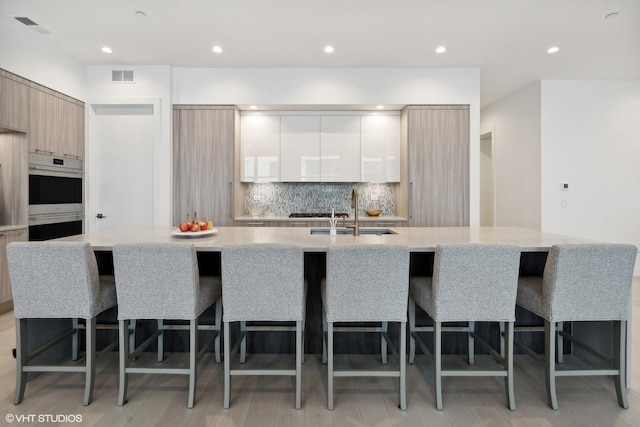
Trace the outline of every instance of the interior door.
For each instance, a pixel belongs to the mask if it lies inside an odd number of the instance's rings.
[[[92,232],[117,228],[150,227],[154,226],[154,147],[156,120],[153,103],[136,105],[93,105],[95,116],[92,122],[91,147],[92,164],[90,189],[88,193],[89,208],[89,227]]]

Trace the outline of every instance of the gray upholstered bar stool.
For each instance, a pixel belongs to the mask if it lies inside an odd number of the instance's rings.
[[[613,375],[619,405],[624,408],[628,408],[626,380],[626,328],[630,315],[631,285],[637,249],[634,245],[614,244],[565,244],[553,246],[549,252],[542,277],[521,277],[518,285],[517,304],[544,319],[545,345],[545,380],[549,407],[558,409],[556,390],[556,377],[567,376],[600,375]],[[570,321],[613,321],[613,359],[606,358],[613,365],[612,369],[556,369],[556,336],[562,336],[570,339],[573,343],[589,349],[588,345],[557,328],[557,323]],[[532,350],[522,346],[529,353],[538,358]],[[602,357],[602,353],[594,352],[594,354]]]
[[[113,276],[99,276],[95,255],[90,244],[62,242],[12,242],[7,247],[7,254],[14,304],[14,314],[16,321],[16,386],[13,404],[18,404],[23,400],[28,372],[85,372],[85,390],[83,404],[87,405],[92,401],[95,373],[97,315],[116,305],[116,291]],[[65,337],[73,333],[73,360],[77,359],[77,336],[79,328],[85,328],[86,343],[85,362],[84,366],[66,366],[44,365],[33,363],[32,359]],[[29,354],[27,347],[27,320],[39,318],[51,319],[58,318],[86,319],[86,325],[80,325],[76,320],[68,332],[46,344]],[[110,351],[118,341],[116,340],[102,351]]]
[[[197,261],[195,246],[188,244],[118,244],[113,246],[113,257],[117,291],[120,346],[120,382],[118,400],[120,406],[125,404],[128,384],[128,375],[132,373],[150,374],[148,373],[188,375],[189,379],[188,407],[192,408],[194,404],[197,374],[197,362],[210,346],[214,342],[216,361],[220,361],[220,344],[219,340],[221,311],[221,285],[219,277],[200,276]],[[140,366],[133,362],[153,341],[158,340],[158,363],[164,360],[163,336],[166,330],[189,330],[189,368],[159,368]],[[129,352],[129,340],[126,339],[129,321],[135,319],[142,320],[155,319],[158,326],[156,333],[144,341],[133,351]],[[215,324],[199,324],[200,315],[215,303]],[[199,330],[214,331],[210,339],[198,351],[198,334]],[[188,324],[164,324],[164,320],[188,320]]]
[[[417,332],[433,332],[434,346],[433,352],[436,408],[442,410],[442,376],[493,376],[504,377],[508,408],[515,410],[515,403],[513,383],[513,330],[515,318],[515,304],[520,256],[520,248],[511,245],[463,244],[439,245],[435,251],[433,277],[411,277],[409,296],[410,351],[409,362],[413,364],[416,341],[425,354],[431,353],[418,337]],[[503,366],[503,370],[446,370],[442,368],[442,331],[467,333],[469,346],[469,365],[474,363],[474,345],[476,341],[481,345]],[[507,323],[505,337],[506,355],[503,357],[473,332],[477,321]],[[434,326],[418,327],[415,323],[415,308],[416,304],[432,318]],[[444,322],[468,322],[468,327],[443,327]]]
[[[330,246],[327,251],[326,277],[322,282],[321,289],[323,308],[323,363],[327,358],[328,370],[328,409],[334,409],[333,392],[334,377],[364,376],[375,377],[399,377],[399,405],[401,410],[406,410],[406,330],[409,266],[410,255],[408,247],[391,245],[349,245],[347,246]],[[398,370],[335,370],[334,365],[334,332],[381,332],[381,345],[382,363],[386,365],[387,355],[387,345],[398,360]],[[400,322],[399,354],[390,342],[387,333],[388,322]],[[353,326],[334,326],[335,323],[352,323],[355,322],[381,322],[381,327]]]
[[[224,347],[224,408],[229,408],[230,402],[231,377],[243,375],[276,375],[295,376],[295,409],[301,408],[301,365],[303,360],[304,344],[303,339],[305,314],[306,286],[304,279],[304,255],[302,246],[293,244],[264,244],[248,244],[226,245],[222,247],[221,258],[223,301]],[[231,361],[240,345],[246,345],[246,334],[250,331],[296,331],[296,355],[295,369],[231,369]],[[243,322],[242,335],[231,350],[230,322]],[[245,322],[295,322],[295,326],[256,325],[248,326]]]

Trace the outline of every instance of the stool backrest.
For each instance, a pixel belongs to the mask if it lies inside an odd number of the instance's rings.
[[[515,321],[515,307],[520,259],[520,247],[511,245],[485,244],[453,244],[437,246],[434,261],[432,292],[432,308],[433,318],[438,321]]]
[[[96,259],[92,248],[88,243],[72,242],[12,242],[7,247],[7,256],[13,296],[15,318],[91,318],[99,313],[100,281]]]
[[[353,321],[389,321],[406,322],[407,316],[410,253],[407,246],[395,245],[348,245],[346,246],[330,246],[327,251],[326,274],[326,314],[328,322]]]
[[[637,249],[634,245],[618,244],[566,244],[555,245],[550,249],[544,271],[543,280],[542,311],[548,313],[550,321],[560,320],[565,321],[578,320],[628,320],[630,312],[631,286]]]
[[[221,253],[221,266],[223,309],[224,320],[229,322],[238,321],[298,321],[304,319],[305,290],[304,281],[304,255],[302,246],[293,244],[264,244],[247,244],[223,245]]]
[[[200,291],[197,258],[195,247],[190,244],[115,244],[113,248],[113,255],[118,305],[118,319],[177,319],[190,320],[197,317],[196,306]]]

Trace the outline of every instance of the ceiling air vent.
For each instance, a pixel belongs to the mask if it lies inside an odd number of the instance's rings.
[[[25,25],[39,33],[44,34],[50,34],[50,31],[47,30],[39,25],[28,17],[14,17],[15,19]]]
[[[134,74],[134,70],[112,70],[112,76],[111,81],[115,83],[134,83],[135,81]]]

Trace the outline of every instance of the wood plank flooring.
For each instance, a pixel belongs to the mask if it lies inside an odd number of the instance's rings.
[[[432,388],[431,362],[421,355],[407,370],[407,412],[398,410],[397,381],[384,378],[337,378],[335,384],[335,411],[326,410],[326,367],[320,363],[320,355],[307,355],[303,370],[303,401],[301,410],[294,410],[293,378],[275,377],[235,377],[232,382],[231,409],[222,409],[223,367],[206,355],[200,364],[195,408],[187,409],[187,378],[182,376],[151,375],[131,375],[127,403],[122,408],[116,405],[118,386],[118,365],[117,352],[113,352],[99,359],[93,403],[85,408],[82,403],[84,377],[78,374],[43,374],[28,383],[23,403],[16,406],[12,404],[15,381],[15,361],[10,353],[15,343],[13,313],[0,316],[0,420],[6,424],[10,416],[31,415],[34,422],[13,422],[20,425],[36,425],[40,415],[56,417],[82,415],[82,422],[44,423],[89,426],[302,426],[596,426],[640,426],[640,292],[636,291],[633,298],[633,326],[632,387],[629,393],[630,409],[624,410],[617,403],[612,379],[607,377],[563,378],[558,380],[559,411],[553,411],[546,404],[542,366],[526,355],[517,355],[515,361],[515,387],[517,411],[509,411],[506,406],[503,380],[498,378],[447,378],[443,379],[444,397],[444,411],[435,410]],[[338,356],[335,365],[358,367],[369,364],[369,358],[360,356]],[[254,356],[253,361],[262,364],[272,364],[277,356]],[[635,277],[634,288],[640,287],[640,277]],[[479,363],[493,363],[480,356]],[[446,359],[448,363],[457,363],[458,359]]]

